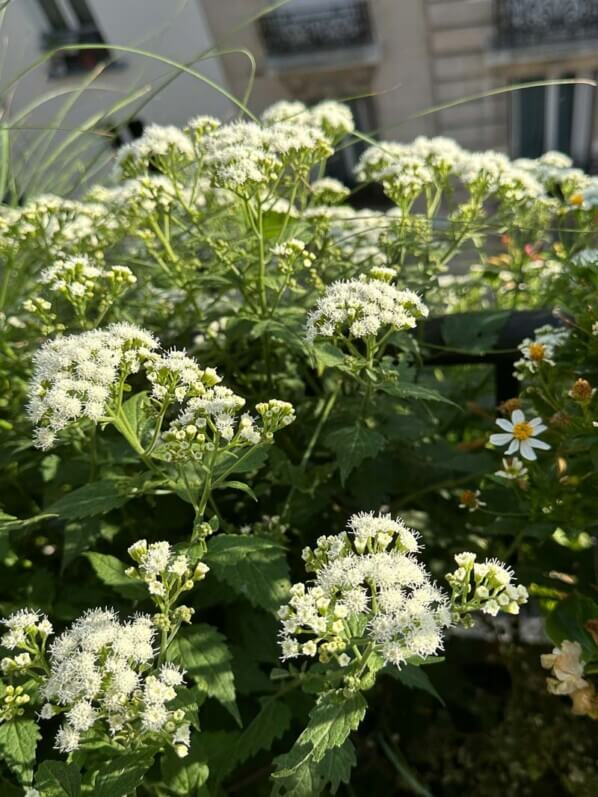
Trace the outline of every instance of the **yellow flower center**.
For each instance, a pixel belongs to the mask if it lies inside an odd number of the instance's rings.
[[[569,200],[572,205],[579,206],[583,204],[584,200],[583,194],[577,193],[571,196]]]
[[[477,497],[474,491],[469,490],[465,490],[461,492],[459,497],[462,504],[468,507],[472,507],[476,506],[477,502]]]
[[[528,439],[533,436],[533,428],[530,423],[523,421],[514,425],[512,432],[514,438],[520,441],[524,441]]]
[[[543,344],[536,342],[530,344],[528,350],[530,359],[534,361],[540,361],[544,359],[545,353],[545,347]]]

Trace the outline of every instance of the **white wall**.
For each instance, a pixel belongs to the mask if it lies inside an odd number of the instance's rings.
[[[190,61],[214,45],[200,0],[87,0],[107,44],[129,46],[159,54],[181,63]],[[167,77],[177,73],[176,68],[146,57],[124,53],[119,56],[120,67],[106,70],[92,85],[78,96],[64,118],[58,121],[62,131],[56,133],[47,147],[37,146],[27,166],[36,166],[36,158],[46,161],[73,129],[84,125],[91,116],[107,111],[138,87],[158,88]],[[48,77],[48,66],[46,62],[21,79],[8,91],[0,90],[5,107],[3,122],[13,123],[12,144],[16,151],[26,152],[43,130],[56,123],[56,115],[76,93],[86,75],[80,75],[54,79]],[[42,53],[41,36],[47,24],[35,0],[12,0],[5,14],[0,34],[0,84],[4,88],[18,73],[31,65]],[[139,110],[138,115],[145,123],[153,122],[183,125],[190,117],[202,113],[225,117],[233,112],[230,102],[211,87],[190,75],[180,74],[171,84]],[[217,57],[193,64],[193,68],[217,84],[224,86],[226,80]],[[25,118],[16,123],[18,116],[29,104],[42,97],[48,98]],[[85,140],[106,149],[106,139],[87,132]],[[134,107],[129,106],[109,115],[113,121],[124,118]]]

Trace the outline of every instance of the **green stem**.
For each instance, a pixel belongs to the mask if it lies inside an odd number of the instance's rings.
[[[12,271],[13,263],[12,258],[5,263],[4,270],[4,274],[1,285],[0,290],[0,311],[4,308],[6,301],[8,291],[8,287]]]
[[[168,239],[153,216],[152,215],[149,219],[151,227],[160,241],[173,264],[177,264],[178,259]]]

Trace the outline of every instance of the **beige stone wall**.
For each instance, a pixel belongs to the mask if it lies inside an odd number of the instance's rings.
[[[558,77],[567,72],[592,78],[598,70],[598,48],[595,42],[580,42],[505,50],[495,49],[495,0],[368,0],[377,46],[377,57],[368,64],[358,56],[352,60],[351,50],[295,59],[270,59],[264,52],[256,24],[246,22],[268,4],[263,0],[201,0],[215,40],[229,46],[246,47],[256,56],[257,70],[250,106],[257,112],[281,97],[295,96],[310,102],[324,97],[340,99],[371,91],[379,133],[382,137],[408,140],[419,134],[452,136],[465,147],[476,149],[492,148],[508,152],[511,147],[511,95],[507,93],[458,102],[503,87],[541,77]],[[248,63],[239,55],[223,56],[224,70],[232,90],[239,96],[247,85]],[[598,102],[595,102],[595,155],[598,159]],[[453,104],[449,107],[426,113],[435,107]]]
[[[426,0],[426,6],[431,54],[435,105],[442,105],[485,93],[499,86],[497,78],[487,67],[484,56],[492,45],[494,33],[492,0]],[[508,100],[503,96],[476,99],[439,111],[434,116],[436,133],[453,137],[466,148],[508,150],[509,128]]]

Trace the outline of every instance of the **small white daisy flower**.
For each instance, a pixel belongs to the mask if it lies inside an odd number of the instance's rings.
[[[519,452],[523,458],[532,461],[538,459],[534,449],[549,450],[551,446],[542,440],[537,439],[538,435],[547,429],[541,418],[537,417],[527,421],[523,412],[517,408],[512,414],[510,420],[499,418],[496,423],[504,432],[491,435],[490,442],[497,446],[508,446],[505,453],[509,455]]]
[[[526,477],[528,470],[517,456],[510,459],[503,457],[502,464],[502,470],[495,471],[495,475],[508,480],[518,480]]]

